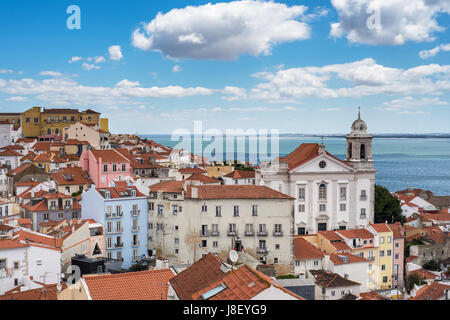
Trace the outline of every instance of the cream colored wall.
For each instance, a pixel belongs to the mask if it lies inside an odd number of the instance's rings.
[[[68,139],[76,139],[82,141],[88,141],[91,146],[95,149],[99,149],[100,147],[100,133],[92,128],[83,124],[79,122],[75,124],[74,124],[67,128],[64,132],[64,137],[66,133],[68,135]]]
[[[63,241],[61,259],[62,257],[62,264],[63,266],[67,265],[71,263],[71,258],[77,254],[83,254],[87,256],[89,255],[90,243],[90,238],[89,223],[83,223],[85,224],[73,233],[67,238]]]
[[[65,289],[58,293],[57,298],[59,300],[89,300],[86,292],[84,287],[81,282],[81,280],[78,281],[78,282],[74,284],[69,286]]]

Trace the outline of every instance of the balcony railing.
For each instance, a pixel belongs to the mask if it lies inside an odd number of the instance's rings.
[[[130,212],[132,216],[139,216],[140,212],[140,210],[132,210],[134,211],[130,211]]]
[[[211,231],[210,235],[213,237],[217,237],[221,234],[220,233],[218,230],[215,230]]]
[[[230,236],[237,236],[237,231],[233,230],[235,231],[232,231],[228,230],[227,235]]]
[[[268,249],[266,248],[257,248],[257,253],[260,254],[268,254]]]
[[[209,235],[209,234],[208,230],[204,230],[199,232],[200,237],[208,237]]]
[[[276,237],[282,237],[283,235],[283,231],[273,231],[273,236]]]
[[[114,244],[115,248],[122,248],[123,247],[123,243],[116,243]]]
[[[132,226],[132,232],[139,232],[140,228],[140,226]]]
[[[245,232],[245,236],[254,236],[255,232],[252,230],[248,230]]]
[[[266,231],[258,231],[258,236],[264,237],[268,236],[268,232]]]

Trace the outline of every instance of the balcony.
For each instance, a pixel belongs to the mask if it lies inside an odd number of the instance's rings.
[[[139,247],[140,245],[140,241],[136,241],[138,242],[133,242],[132,245],[132,247]]]
[[[282,237],[283,235],[283,231],[274,231],[273,234],[274,237]]]
[[[264,237],[268,236],[268,232],[266,231],[258,231],[258,236],[263,237]]]
[[[233,230],[235,231],[230,231],[230,229],[227,233],[228,236],[237,236],[237,231]]]
[[[117,217],[122,217],[123,216],[123,212],[118,212],[116,213]]]
[[[213,237],[218,237],[220,234],[221,233],[217,230],[213,230],[215,231],[211,231],[210,235]]]
[[[115,243],[114,246],[116,248],[123,248],[123,242],[121,243]]]
[[[375,257],[374,256],[370,256],[366,258],[368,261],[374,261],[375,259]]]
[[[132,226],[132,232],[139,232],[140,228],[140,226]]]
[[[202,237],[209,237],[209,233],[208,230],[203,230],[199,232],[199,236]]]
[[[140,210],[132,210],[134,211],[130,211],[130,212],[132,216],[139,216],[140,212]]]
[[[268,254],[268,249],[266,248],[257,248],[257,254]]]
[[[245,236],[254,236],[255,232],[252,230],[248,230],[245,232]]]

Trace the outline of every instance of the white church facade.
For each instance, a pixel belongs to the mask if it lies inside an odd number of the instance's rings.
[[[327,152],[324,144],[306,143],[301,145],[289,155],[274,161],[262,163],[256,174],[257,184],[264,185],[295,198],[293,211],[295,227],[295,234],[312,234],[323,230],[352,229],[367,225],[374,222],[375,170],[372,155],[372,136],[367,131],[367,125],[359,116],[357,120],[353,122],[351,132],[346,137],[346,157],[345,162]]]

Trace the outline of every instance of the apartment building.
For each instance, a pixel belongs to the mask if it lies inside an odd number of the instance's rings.
[[[209,252],[226,254],[233,249],[239,251],[243,250],[257,259],[270,264],[276,264],[290,268],[293,261],[293,254],[292,229],[293,225],[292,206],[293,198],[264,186],[207,185],[193,186],[184,181],[166,181],[150,187],[149,200],[149,238],[148,247],[158,256],[162,256],[174,262],[191,264]]]
[[[64,141],[68,141],[71,139],[86,141],[96,150],[106,150],[111,148],[109,141],[109,132],[102,130],[98,124],[90,123],[78,122],[67,127],[63,131],[63,135]]]
[[[130,185],[124,181],[112,182],[112,187],[100,187],[98,188],[93,185],[88,191],[83,194],[81,202],[82,206],[81,214],[83,219],[93,219],[105,227],[106,257],[110,260],[115,260],[122,263],[121,265],[122,269],[129,269],[141,256],[147,256],[147,226],[148,204],[147,197],[138,191],[135,186]]]

